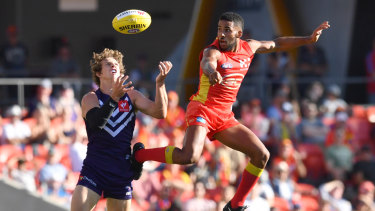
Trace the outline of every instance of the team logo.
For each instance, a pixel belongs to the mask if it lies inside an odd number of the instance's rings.
[[[242,68],[246,68],[250,66],[250,63],[251,59],[250,58],[246,58],[248,59],[239,60],[240,64],[241,69]]]
[[[225,87],[229,89],[239,89],[244,77],[244,75],[239,73],[235,73],[233,74],[229,74],[223,77],[223,80],[221,84]]]
[[[127,100],[120,100],[118,103],[118,107],[120,112],[129,112],[129,104]]]
[[[227,62],[225,64],[224,62],[221,66],[222,69],[229,69],[233,68],[233,65],[231,63]]]

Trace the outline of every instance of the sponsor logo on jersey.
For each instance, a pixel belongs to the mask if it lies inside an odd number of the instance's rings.
[[[196,122],[200,122],[201,123],[206,124],[206,120],[202,117],[197,117],[196,120]]]
[[[233,68],[233,65],[231,63],[227,62],[225,64],[224,62],[221,66],[222,69],[229,69]]]
[[[244,77],[244,75],[239,73],[235,73],[233,74],[229,74],[223,77],[223,80],[221,84],[225,87],[229,89],[239,89]]]
[[[118,103],[118,107],[120,112],[129,112],[129,102],[126,100],[120,100]]]

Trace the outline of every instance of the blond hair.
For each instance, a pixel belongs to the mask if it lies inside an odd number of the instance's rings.
[[[105,59],[111,57],[113,57],[119,64],[120,72],[121,74],[125,74],[125,67],[123,63],[123,54],[119,51],[106,48],[100,53],[95,53],[94,51],[92,59],[90,61],[90,65],[92,74],[92,78],[97,85],[99,86],[100,84],[100,79],[96,74],[96,73],[100,73],[102,69],[102,65],[101,62]]]

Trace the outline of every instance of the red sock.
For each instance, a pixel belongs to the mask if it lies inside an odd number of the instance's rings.
[[[234,196],[231,201],[231,206],[232,208],[236,208],[240,206],[243,206],[246,198],[254,186],[257,182],[263,170],[259,168],[256,167],[250,163],[249,163],[245,170],[243,172],[242,176],[241,181]]]
[[[150,161],[156,161],[164,163],[166,163],[165,154],[165,149],[168,147],[161,147],[161,148],[143,149],[139,150],[135,153],[135,157],[137,161],[143,163],[141,162]]]

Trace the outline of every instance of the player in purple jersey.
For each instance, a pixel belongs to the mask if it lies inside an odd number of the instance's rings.
[[[71,204],[71,211],[81,211],[92,210],[99,200],[102,195],[107,199],[107,210],[130,210],[132,194],[131,180],[138,179],[142,170],[140,166],[131,166],[131,142],[135,121],[135,111],[140,111],[155,118],[166,118],[168,99],[164,81],[172,66],[171,62],[165,61],[159,63],[159,68],[160,72],[156,79],[156,90],[155,101],[150,100],[141,93],[133,88],[131,80],[127,82],[128,76],[124,76],[125,70],[123,63],[123,54],[117,50],[105,49],[100,53],[94,53],[90,63],[92,75],[95,83],[100,86],[98,90],[87,93],[82,99],[82,114],[85,121],[89,140],[86,159],[85,158],[77,186],[74,191]]]

